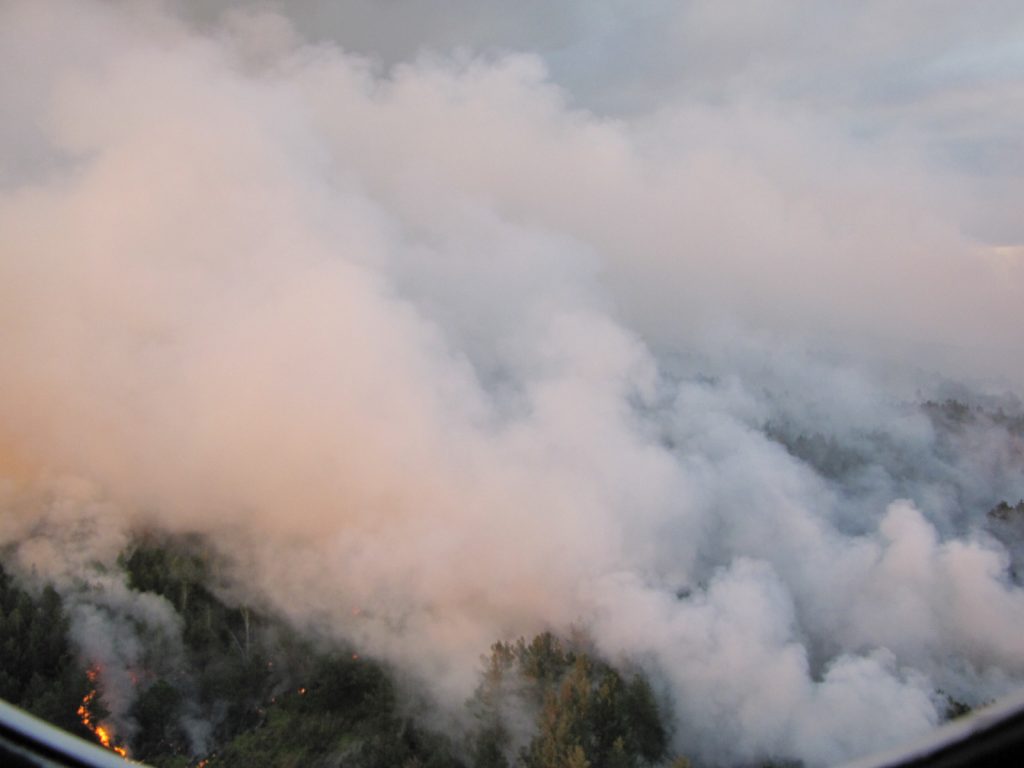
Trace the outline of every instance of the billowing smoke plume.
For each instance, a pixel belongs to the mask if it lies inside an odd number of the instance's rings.
[[[999,501],[1024,498],[1024,443],[1011,390],[1024,384],[1024,262],[999,179],[977,182],[994,203],[982,213],[967,203],[978,175],[933,157],[953,139],[936,127],[921,147],[928,103],[886,134],[881,96],[850,119],[859,102],[798,78],[775,46],[765,52],[766,100],[750,67],[721,59],[706,63],[716,93],[700,92],[697,62],[666,54],[702,25],[741,48],[754,31],[697,3],[661,26],[621,10],[637,29],[660,30],[647,79],[627,67],[600,87],[607,65],[586,65],[626,44],[611,17],[566,10],[550,28],[516,18],[473,47],[492,10],[467,19],[459,41],[424,26],[433,50],[418,50],[414,22],[353,2],[328,15],[348,49],[310,30],[310,18],[245,7],[175,11],[159,3],[5,2],[0,20],[0,383],[0,540],[16,548],[18,566],[64,583],[82,647],[112,650],[126,670],[139,651],[117,620],[143,612],[154,627],[174,622],[162,602],[119,606],[117,579],[89,585],[89,563],[112,562],[132,528],[208,534],[233,561],[238,592],[395,662],[454,711],[472,690],[480,654],[494,639],[583,624],[602,651],[641,662],[662,682],[681,751],[714,764],[786,756],[821,764],[896,743],[934,727],[943,717],[942,691],[976,705],[1024,683],[1024,595],[1011,572],[1012,537],[994,535],[985,513]],[[952,378],[985,390],[961,422],[919,402],[958,393]],[[860,49],[836,51],[833,75],[848,87]],[[789,16],[783,10],[774,29],[786,40]],[[645,81],[660,97],[629,90]],[[926,39],[926,55],[949,43]]]

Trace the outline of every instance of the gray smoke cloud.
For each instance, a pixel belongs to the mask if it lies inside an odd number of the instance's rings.
[[[268,602],[296,622],[360,644],[424,682],[441,707],[456,712],[475,685],[479,653],[495,639],[582,623],[602,651],[644,664],[670,700],[679,750],[714,765],[791,756],[819,765],[905,741],[940,722],[946,693],[978,705],[1024,683],[1024,601],[1006,545],[986,527],[985,512],[999,500],[1024,497],[1023,437],[989,415],[947,429],[914,404],[966,380],[985,404],[1019,410],[1024,371],[1019,323],[1024,289],[1018,167],[993,171],[938,151],[975,143],[993,151],[1022,113],[996,95],[1019,93],[1019,57],[1003,47],[1022,15],[996,2],[960,31],[961,8],[945,26],[918,32],[909,9],[890,19],[876,3],[848,5],[814,24],[851,30],[836,51],[793,45],[807,4],[727,19],[718,4],[565,6],[549,24],[530,11],[456,3],[406,16],[411,4],[165,4],[161,3],[7,2],[0,19],[0,325],[0,540],[16,547],[19,567],[62,582],[83,647],[120,635],[119,617],[142,615],[174,637],[173,617],[160,601],[132,606],[116,577],[96,577],[138,526],[208,534],[234,560],[238,594]],[[934,77],[911,96],[878,91],[890,67],[911,58]],[[636,53],[639,31],[648,55],[608,77],[607,52]],[[109,643],[127,669],[136,661],[131,637]],[[967,57],[954,88],[939,89],[943,70]],[[995,62],[970,59],[991,44]]]

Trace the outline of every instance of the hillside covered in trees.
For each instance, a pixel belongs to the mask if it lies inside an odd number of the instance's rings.
[[[668,757],[669,735],[653,691],[641,671],[619,669],[597,656],[582,635],[567,641],[545,632],[529,641],[497,642],[483,658],[479,689],[466,704],[464,722],[455,732],[439,733],[414,718],[418,694],[399,681],[392,669],[358,649],[337,646],[300,634],[279,619],[246,605],[229,605],[214,589],[210,555],[199,538],[141,538],[118,560],[133,594],[158,596],[171,604],[180,620],[182,653],[168,653],[164,638],[142,652],[143,665],[130,671],[134,689],[115,693],[104,689],[104,668],[77,652],[61,597],[51,585],[23,584],[0,566],[1,639],[0,696],[66,730],[153,766],[314,766],[472,768],[625,768],[688,763]],[[112,719],[106,700],[113,695],[131,698],[124,716]],[[139,638],[161,636],[140,625]]]
[[[240,572],[211,536],[160,533],[151,529],[128,536],[100,562],[87,555],[76,567],[49,581],[17,556],[26,542],[12,541],[0,549],[0,697],[68,731],[147,764],[179,768],[258,765],[434,768],[635,768],[689,765],[694,737],[677,711],[679,691],[653,686],[643,670],[623,656],[603,657],[584,631],[497,640],[479,660],[475,691],[439,717],[421,682],[385,661],[380,648],[348,646],[336,638],[359,635],[342,631],[330,635],[288,620],[269,603],[254,604],[238,591]],[[1024,571],[1024,504],[1007,481],[995,492],[981,483],[956,485],[961,460],[982,446],[997,464],[996,481],[1019,471],[1024,443],[1021,417],[948,400],[919,406],[936,437],[934,467],[918,461],[883,432],[867,432],[854,441],[770,421],[762,425],[764,439],[838,487],[856,489],[884,468],[894,467],[893,491],[916,496],[926,473],[936,475],[960,496],[947,526],[989,543],[973,555],[986,554],[1003,589],[1017,589]],[[963,689],[937,682],[928,692],[939,722],[965,714],[994,696],[964,696]],[[703,611],[716,584],[676,590],[672,603]],[[708,763],[749,766],[792,764],[793,756],[781,750],[747,762]],[[67,559],[79,538],[72,530],[57,560]],[[346,610],[342,619],[361,622],[368,617]]]

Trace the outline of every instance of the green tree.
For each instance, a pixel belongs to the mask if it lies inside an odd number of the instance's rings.
[[[132,740],[133,756],[140,760],[150,760],[155,757],[169,754],[174,755],[186,754],[188,749],[187,738],[180,725],[180,719],[183,700],[181,692],[164,678],[160,678],[138,695],[130,711],[130,715],[138,725],[138,730]]]
[[[591,768],[591,762],[587,759],[584,749],[578,745],[576,745],[570,749],[564,764],[565,768]]]
[[[59,594],[48,584],[36,598],[16,584],[0,563],[0,697],[44,719],[85,738],[94,740],[94,736],[79,720],[76,711],[90,687],[84,671],[77,664],[70,646],[68,621]]]

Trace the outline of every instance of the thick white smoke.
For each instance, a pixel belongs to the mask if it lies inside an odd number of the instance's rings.
[[[940,689],[976,705],[1024,683],[1024,592],[1009,579],[1006,549],[981,529],[989,505],[1024,494],[1021,439],[994,422],[964,429],[952,445],[911,402],[949,375],[1024,384],[1020,336],[1024,264],[1013,242],[996,247],[969,233],[963,187],[898,135],[872,142],[851,135],[808,101],[760,103],[744,94],[722,106],[683,90],[655,108],[588,112],[548,71],[580,78],[565,58],[529,51],[530,24],[507,33],[523,53],[407,53],[397,40],[388,67],[326,41],[303,43],[303,25],[271,11],[233,8],[218,16],[141,3],[6,2],[0,16],[0,280],[0,541],[18,543],[18,563],[80,591],[89,561],[110,562],[133,525],[209,534],[236,560],[240,590],[386,657],[429,684],[438,700],[456,710],[474,686],[478,656],[494,639],[583,623],[603,651],[640,660],[665,683],[681,751],[712,763],[794,756],[819,765],[899,742],[942,719]],[[115,633],[120,588],[113,580],[74,613],[82,637]],[[774,436],[828,436],[845,451],[830,472],[790,454]],[[75,524],[90,532],[81,564],[59,565]],[[159,625],[173,619],[156,603],[129,608]],[[388,32],[381,17],[360,16],[365,29]]]

